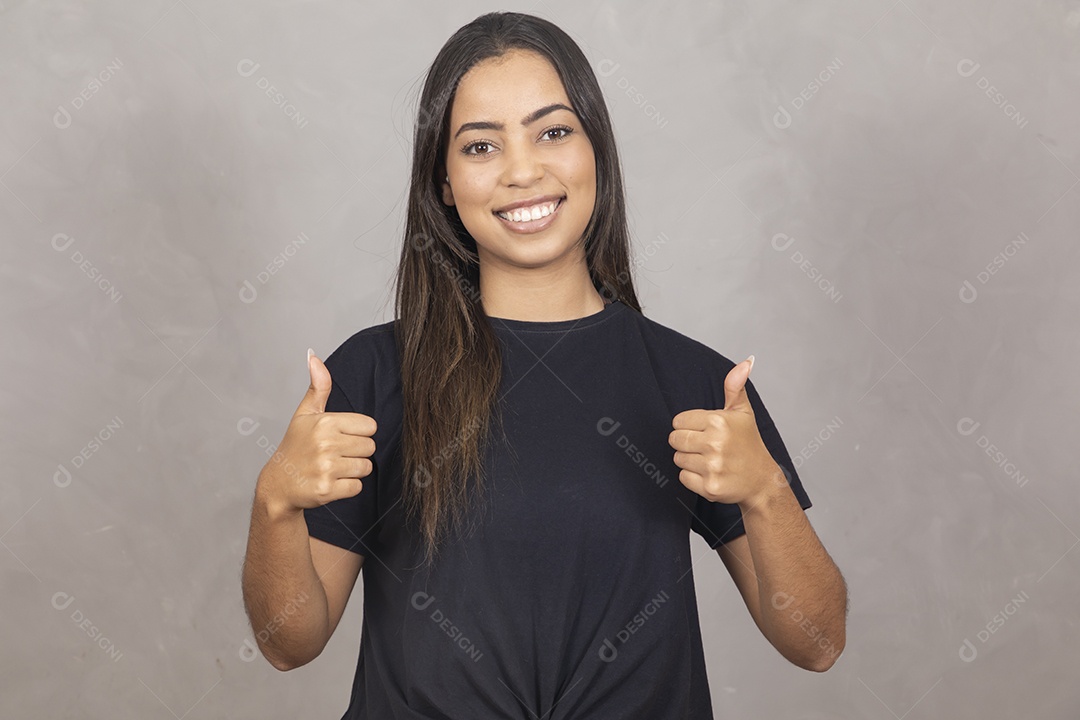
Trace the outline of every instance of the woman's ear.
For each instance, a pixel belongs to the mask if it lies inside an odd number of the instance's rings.
[[[450,185],[448,176],[447,174],[446,179],[442,185],[442,194],[444,205],[452,206],[455,204],[452,189]]]

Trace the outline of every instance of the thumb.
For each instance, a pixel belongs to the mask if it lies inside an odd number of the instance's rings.
[[[735,365],[725,378],[724,386],[725,392],[725,410],[740,410],[752,412],[751,406],[745,388],[755,356],[751,355],[744,361]]]
[[[311,382],[308,389],[296,411],[295,415],[302,414],[312,414],[325,412],[326,403],[332,386],[331,376],[328,370],[321,360],[314,353],[309,347],[308,352],[308,368]]]

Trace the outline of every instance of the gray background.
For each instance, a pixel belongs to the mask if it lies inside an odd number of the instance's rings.
[[[1066,373],[1079,351],[1078,302],[1080,2],[953,1],[634,3],[540,0],[510,6],[555,21],[579,42],[601,78],[626,170],[638,287],[646,314],[738,361],[755,352],[754,377],[816,505],[807,514],[851,586],[847,648],[831,671],[817,675],[787,663],[757,631],[720,559],[692,536],[710,682],[717,718],[1076,718],[1080,699],[1074,676],[1080,521],[1072,451],[1080,384]],[[0,716],[114,718],[339,717],[347,705],[361,628],[361,586],[322,657],[283,675],[252,652],[239,581],[255,478],[307,387],[306,347],[324,357],[357,329],[392,319],[391,279],[403,232],[411,131],[422,74],[449,34],[490,7],[483,4],[113,2],[6,2],[0,13],[0,213],[5,251],[4,459],[0,532],[3,592]]]

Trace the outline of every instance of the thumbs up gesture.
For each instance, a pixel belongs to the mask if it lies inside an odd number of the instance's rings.
[[[274,455],[260,473],[257,490],[277,512],[288,514],[319,506],[334,500],[357,495],[363,487],[361,479],[373,471],[371,458],[375,450],[374,435],[378,426],[373,418],[359,413],[325,411],[332,384],[331,376],[324,363],[309,350],[308,365],[311,382],[307,391],[293,415],[285,434]]]
[[[780,466],[773,460],[758,431],[755,417],[745,388],[753,363],[753,355],[736,365],[724,379],[725,404],[722,410],[691,409],[677,414],[673,419],[674,430],[669,434],[669,443],[674,450],[674,462],[681,470],[679,478],[683,485],[712,502],[753,505],[778,477],[786,479]]]

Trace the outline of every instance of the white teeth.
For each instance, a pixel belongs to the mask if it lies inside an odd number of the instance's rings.
[[[513,222],[534,221],[552,214],[560,201],[556,201],[548,204],[535,206],[531,208],[518,209],[508,212],[501,212],[496,214],[505,219],[515,221]]]

